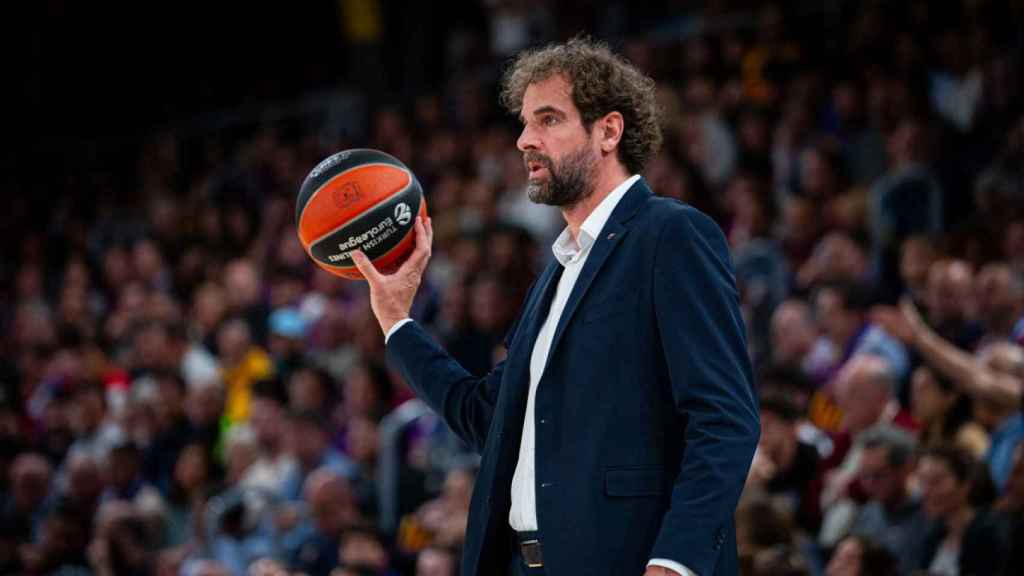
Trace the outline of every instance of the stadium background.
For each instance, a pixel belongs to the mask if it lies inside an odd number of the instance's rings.
[[[425,187],[436,229],[434,257],[414,312],[470,370],[481,374],[500,357],[501,338],[560,227],[559,214],[527,203],[515,121],[497,107],[496,87],[503,67],[518,49],[587,32],[608,42],[658,81],[667,144],[644,173],[656,192],[695,204],[718,220],[731,243],[762,398],[763,438],[737,518],[742,559],[748,574],[871,574],[925,572],[1021,573],[1024,479],[1021,383],[1024,373],[1024,84],[1024,1],[552,2],[538,0],[431,3],[343,0],[288,4],[146,3],[124,6],[48,1],[12,7],[2,28],[9,73],[4,209],[0,211],[0,573],[192,574],[261,573],[453,575],[476,461],[385,367],[380,331],[369,312],[364,286],[316,272],[295,241],[293,200],[306,171],[331,152],[355,146],[384,149],[409,163]]]

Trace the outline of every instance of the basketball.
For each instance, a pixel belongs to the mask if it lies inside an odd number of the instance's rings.
[[[296,206],[296,223],[298,236],[303,247],[316,264],[330,273],[349,279],[363,279],[351,257],[352,250],[361,249],[381,272],[394,271],[414,249],[414,228],[416,215],[426,217],[426,206],[421,186],[409,168],[391,155],[373,149],[354,149],[337,153],[320,162],[306,177],[299,191]]]

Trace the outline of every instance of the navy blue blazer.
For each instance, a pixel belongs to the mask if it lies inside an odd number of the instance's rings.
[[[535,400],[537,518],[548,576],[642,575],[650,558],[675,560],[701,575],[732,575],[738,572],[733,517],[759,435],[759,419],[739,302],[727,244],[718,226],[702,213],[680,202],[655,196],[642,178],[622,198],[593,246],[557,326]],[[388,339],[387,356],[414,389],[482,459],[472,499],[462,566],[463,575],[504,575],[510,562],[510,489],[518,455],[529,386],[529,362],[534,342],[547,313],[563,267],[553,260],[533,285],[506,342],[508,357],[483,379],[469,375],[414,321],[403,326]]]

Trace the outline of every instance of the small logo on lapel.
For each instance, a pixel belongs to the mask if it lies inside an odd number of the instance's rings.
[[[613,232],[611,233],[609,233],[609,235],[607,237],[608,240],[613,240],[616,234]]]

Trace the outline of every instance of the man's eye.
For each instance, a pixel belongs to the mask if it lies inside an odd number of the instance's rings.
[[[557,123],[557,119],[553,116],[545,116],[542,121],[545,125],[549,126],[553,125]]]

